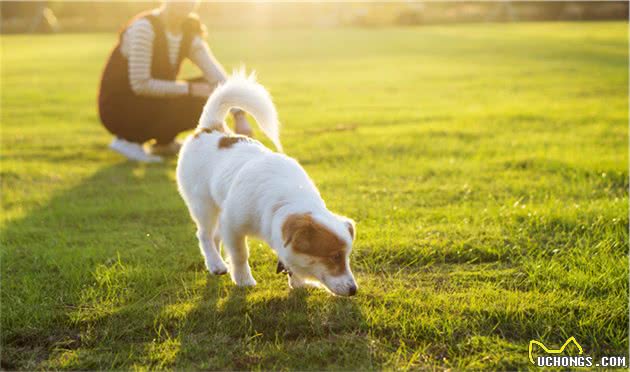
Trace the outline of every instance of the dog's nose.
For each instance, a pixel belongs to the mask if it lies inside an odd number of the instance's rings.
[[[357,286],[353,284],[353,285],[350,286],[348,291],[348,295],[350,296],[354,296],[356,294],[357,290]]]

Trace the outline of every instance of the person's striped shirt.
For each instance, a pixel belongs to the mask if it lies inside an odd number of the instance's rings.
[[[189,86],[185,81],[175,81],[155,79],[151,77],[151,65],[154,39],[155,35],[151,23],[145,19],[140,19],[131,24],[124,33],[121,48],[121,52],[128,60],[130,85],[132,90],[138,95],[157,96],[175,96],[188,94]],[[201,37],[197,36],[193,40],[187,56],[193,63],[199,67],[207,81],[211,84],[219,83],[226,79],[226,74],[221,66],[212,54],[207,44]],[[176,64],[181,45],[182,35],[174,35],[167,32],[167,40],[170,62]]]

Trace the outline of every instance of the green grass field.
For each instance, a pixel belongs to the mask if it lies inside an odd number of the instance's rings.
[[[358,232],[352,263],[361,290],[354,299],[335,298],[320,290],[290,292],[283,276],[275,274],[275,257],[266,244],[250,239],[253,272],[259,284],[254,289],[237,289],[227,278],[207,275],[186,207],[178,195],[174,177],[175,159],[160,165],[131,164],[106,148],[111,138],[99,124],[95,105],[98,78],[115,35],[2,36],[2,192],[1,313],[2,369],[395,369],[414,368],[527,369],[529,340],[535,339],[555,348],[574,335],[588,356],[628,354],[628,43],[626,23],[537,23],[370,29],[211,32],[210,45],[228,70],[242,63],[255,69],[276,100],[283,124],[282,139],[287,153],[300,161],[318,185],[330,209],[356,219]]]

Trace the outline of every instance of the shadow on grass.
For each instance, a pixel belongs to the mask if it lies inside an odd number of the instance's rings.
[[[176,361],[172,365],[185,368],[242,370],[253,369],[277,369],[320,370],[325,368],[348,369],[359,367],[374,368],[369,348],[366,322],[356,302],[352,299],[333,297],[316,289],[305,289],[289,290],[284,282],[280,291],[270,292],[261,288],[239,288],[225,280],[226,286],[217,287],[217,279],[209,276],[203,293],[195,308],[187,314],[185,332],[179,334],[179,347]]]
[[[2,369],[93,369],[130,368],[134,366],[222,369],[240,369],[284,367],[313,368],[357,366],[357,358],[369,363],[365,321],[354,301],[334,298],[319,292],[288,291],[284,282],[281,292],[260,287],[250,289],[236,288],[227,277],[209,277],[201,262],[192,224],[171,177],[175,163],[146,166],[123,162],[103,169],[18,219],[8,223],[2,232],[2,320]]]
[[[160,216],[178,198],[174,185],[165,177],[174,164],[147,166],[124,162],[101,169],[93,175],[27,212],[24,217],[8,222],[2,231],[2,302],[2,367],[10,369],[32,369],[42,364],[56,350],[73,350],[89,343],[80,322],[73,318],[76,313],[86,310],[85,300],[87,289],[103,292],[101,298],[96,293],[92,297],[100,299],[97,318],[104,314],[118,312],[121,305],[133,299],[134,288],[117,292],[124,283],[130,283],[141,266],[134,264],[155,254],[154,249],[147,246],[146,231],[153,231],[161,225]],[[13,188],[20,187],[21,182],[39,183],[29,178],[24,180],[19,178],[3,180],[2,187]],[[131,263],[124,268],[136,268],[122,273],[116,272],[116,260]],[[119,282],[103,281],[97,275],[110,275]],[[41,187],[46,187],[45,182],[39,182]]]

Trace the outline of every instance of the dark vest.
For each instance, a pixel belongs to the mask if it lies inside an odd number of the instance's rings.
[[[178,57],[175,66],[171,64],[168,51],[168,45],[165,28],[160,19],[149,11],[138,15],[129,21],[127,25],[121,30],[118,43],[113,50],[102,73],[99,95],[99,108],[102,114],[104,110],[113,109],[109,107],[123,100],[130,100],[135,95],[131,89],[129,78],[128,59],[121,54],[122,36],[129,26],[137,20],[143,18],[148,20],[151,24],[154,32],[153,51],[151,66],[151,74],[152,78],[164,80],[175,80],[184,57],[187,55],[194,37],[203,34],[203,27],[197,17],[190,16],[183,22],[182,29],[183,33]]]

